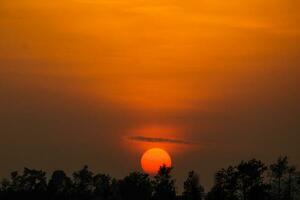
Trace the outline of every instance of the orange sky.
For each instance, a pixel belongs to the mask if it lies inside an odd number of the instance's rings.
[[[130,170],[139,169],[139,157],[148,147],[165,147],[173,157],[177,178],[181,180],[187,170],[194,169],[202,174],[205,185],[211,185],[214,170],[232,163],[239,159],[246,159],[253,156],[270,161],[281,153],[290,155],[294,161],[299,161],[299,119],[300,51],[299,0],[231,0],[227,1],[215,0],[151,0],[0,0],[0,120],[1,126],[0,159],[8,161],[0,170],[0,175],[25,165],[50,169],[61,167],[73,169],[86,163],[92,165],[97,170],[105,170],[119,176],[125,174]],[[180,144],[175,142],[151,143],[131,140],[127,138],[136,135],[185,141],[192,141],[197,144]],[[128,156],[132,159],[122,170],[117,168]]]

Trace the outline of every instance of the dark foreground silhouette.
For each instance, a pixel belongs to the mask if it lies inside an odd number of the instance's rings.
[[[87,166],[80,170],[73,173],[72,178],[68,177],[64,171],[60,170],[54,171],[48,182],[44,171],[25,168],[22,174],[12,171],[10,179],[3,179],[0,186],[0,200],[14,199],[49,200],[174,200],[178,199],[187,200],[201,200],[205,199],[210,200],[296,200],[300,199],[299,192],[300,178],[300,174],[294,166],[289,165],[287,157],[281,157],[273,164],[267,166],[260,161],[255,159],[247,161],[242,161],[237,165],[219,170],[215,175],[215,183],[211,190],[206,195],[199,181],[198,175],[193,171],[189,172],[181,195],[176,195],[175,182],[171,175],[172,168],[162,166],[156,175],[152,178],[147,174],[139,172],[133,172],[122,179],[118,180],[105,174],[95,174],[89,170]]]

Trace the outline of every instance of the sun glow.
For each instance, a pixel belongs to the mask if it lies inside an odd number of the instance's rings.
[[[172,163],[170,155],[165,150],[158,148],[153,148],[151,149],[150,149],[144,153],[141,159],[141,164],[143,171],[149,174],[153,174],[152,175],[157,173],[160,167],[164,165],[170,168]]]

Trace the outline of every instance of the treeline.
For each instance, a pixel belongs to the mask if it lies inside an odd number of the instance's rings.
[[[16,171],[11,173],[10,179],[2,179],[0,187],[0,199],[6,200],[10,199],[53,200],[174,200],[178,199],[183,200],[280,200],[295,200],[299,199],[299,195],[300,175],[296,168],[288,163],[287,157],[280,157],[276,162],[268,166],[258,160],[254,159],[247,161],[242,161],[237,165],[219,170],[215,175],[215,183],[211,190],[205,194],[204,190],[199,181],[198,175],[194,171],[189,172],[187,178],[184,183],[182,195],[176,195],[175,182],[171,174],[172,168],[162,166],[155,176],[151,177],[147,174],[139,172],[133,172],[122,179],[115,179],[106,174],[95,174],[85,166],[80,170],[73,173],[71,177],[67,176],[65,172],[61,170],[54,171],[48,181],[45,171],[25,168],[22,174]]]

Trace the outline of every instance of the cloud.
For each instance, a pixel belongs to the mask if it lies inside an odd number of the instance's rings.
[[[142,142],[159,143],[168,143],[177,144],[192,145],[197,144],[189,141],[183,140],[182,140],[167,138],[153,137],[137,136],[131,136],[127,138],[130,140]]]

